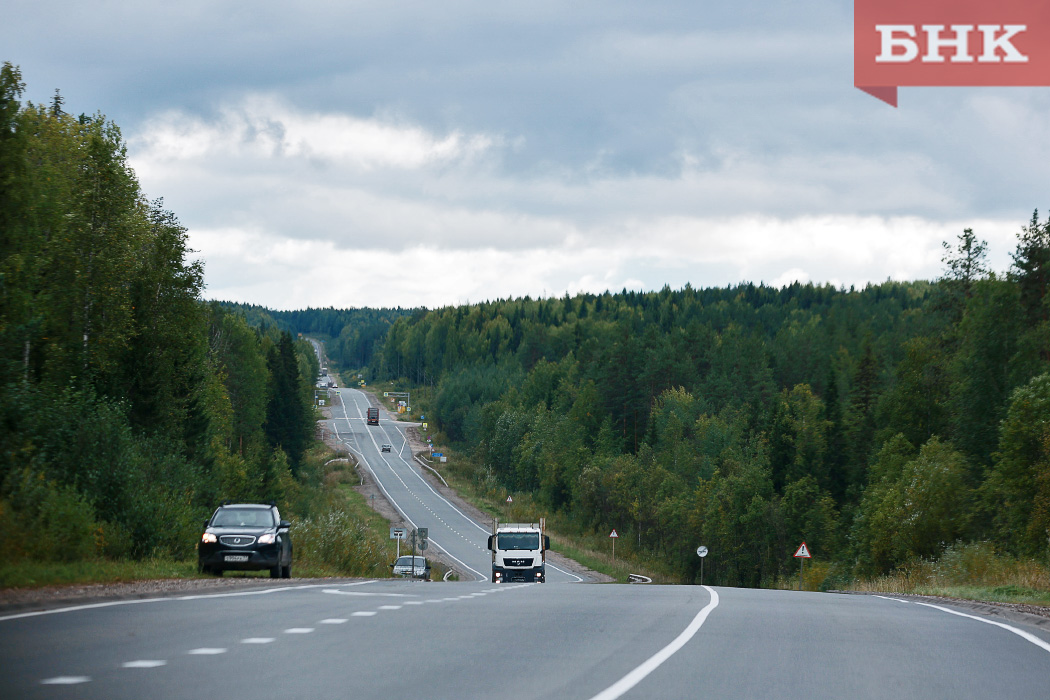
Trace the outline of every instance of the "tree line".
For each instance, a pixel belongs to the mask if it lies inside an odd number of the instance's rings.
[[[395,320],[368,360],[372,376],[434,388],[427,418],[474,460],[476,479],[514,493],[530,492],[543,507],[568,518],[582,532],[620,531],[623,546],[667,563],[682,581],[696,580],[700,564],[693,551],[700,542],[708,546],[707,579],[734,585],[767,585],[791,572],[793,551],[803,540],[841,576],[878,574],[939,553],[955,542],[987,541],[1004,552],[1047,559],[1050,528],[1050,225],[1035,215],[1019,232],[1010,270],[1003,276],[987,269],[985,244],[969,229],[944,247],[944,275],[936,281],[887,282],[858,289],[795,283],[780,289],[747,283],[723,288],[589,294],[540,299],[520,298],[408,313]]]
[[[71,116],[57,90],[50,106],[19,101],[25,89],[18,68],[6,62],[0,70],[0,540],[4,558],[75,559],[100,553],[116,556],[191,553],[202,522],[222,498],[285,501],[295,492],[301,462],[314,430],[311,388],[319,367],[310,346],[283,329],[253,327],[240,315],[202,300],[202,263],[190,260],[185,229],[159,199],[147,200],[129,164],[119,128],[101,114]]]

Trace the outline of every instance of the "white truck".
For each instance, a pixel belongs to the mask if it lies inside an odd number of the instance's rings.
[[[550,547],[549,537],[544,534],[545,523],[542,518],[538,524],[500,524],[497,520],[493,526],[493,534],[488,537],[488,548],[492,553],[492,582],[497,583],[511,581],[544,583],[545,579],[545,553]]]

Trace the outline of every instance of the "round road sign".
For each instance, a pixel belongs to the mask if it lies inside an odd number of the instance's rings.
[[[703,558],[708,554],[708,550],[706,546],[700,545],[696,551],[699,557]]]

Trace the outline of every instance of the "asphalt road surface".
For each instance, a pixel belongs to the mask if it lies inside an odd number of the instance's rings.
[[[964,616],[952,610],[879,597],[687,586],[450,583],[385,580],[281,587],[250,591],[111,603],[49,612],[0,616],[0,697],[131,699],[198,698],[425,698],[460,700],[500,698],[594,700],[665,698],[804,698],[1041,699],[1050,695],[1050,644],[1046,630]]]
[[[487,582],[491,575],[491,556],[487,548],[488,528],[476,522],[437,492],[424,480],[403,432],[405,424],[387,419],[381,410],[379,426],[367,426],[366,411],[369,405],[367,394],[354,389],[342,388],[338,390],[341,405],[333,407],[333,419],[328,422],[331,430],[370,470],[388,499],[403,516],[410,527],[428,527],[430,546],[443,551],[464,578]],[[547,563],[547,579],[549,583],[583,581],[584,577]],[[391,444],[392,452],[380,452],[383,444]]]

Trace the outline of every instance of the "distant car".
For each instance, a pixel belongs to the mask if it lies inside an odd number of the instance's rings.
[[[389,444],[383,444],[381,447],[381,452],[391,452],[393,447]]]
[[[291,578],[292,542],[289,533],[290,523],[282,519],[276,506],[271,504],[238,503],[221,505],[205,523],[205,528],[198,546],[198,572],[222,576],[225,570],[269,570],[271,578]]]
[[[425,557],[406,555],[398,558],[395,563],[391,564],[394,575],[414,578],[429,579],[431,568]]]

